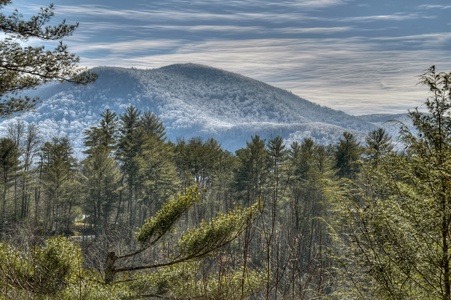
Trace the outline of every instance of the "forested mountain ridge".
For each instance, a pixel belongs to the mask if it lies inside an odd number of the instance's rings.
[[[179,137],[188,138],[195,136],[206,138],[213,137],[220,141],[223,147],[232,151],[244,146],[249,137],[257,134],[266,139],[278,135],[288,140],[299,140],[309,137],[321,144],[335,143],[345,130],[352,132],[359,138],[376,127],[369,122],[342,112],[318,105],[303,99],[289,92],[231,72],[195,64],[178,64],[156,69],[145,70],[132,68],[100,67],[91,70],[99,75],[97,82],[88,86],[76,86],[69,84],[49,84],[27,94],[41,97],[42,101],[34,111],[20,116],[24,121],[36,123],[47,139],[57,136],[67,135],[76,149],[82,147],[82,135],[84,130],[96,123],[101,112],[107,108],[120,113],[130,104],[144,111],[152,111],[161,118],[165,125],[169,139],[174,140]],[[14,117],[3,122],[1,126],[5,129]]]

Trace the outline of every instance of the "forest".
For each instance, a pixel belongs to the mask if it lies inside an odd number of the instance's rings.
[[[405,148],[401,151],[394,151],[392,138],[381,128],[368,133],[364,143],[359,143],[351,133],[345,132],[337,145],[322,146],[309,139],[287,145],[278,135],[268,141],[252,135],[244,148],[233,153],[223,150],[216,139],[167,140],[162,120],[151,112],[142,112],[130,105],[121,115],[106,109],[99,117],[99,124],[85,130],[85,155],[81,160],[74,157],[70,141],[66,137],[41,142],[38,127],[19,122],[9,127],[7,136],[0,138],[0,183],[1,189],[0,226],[2,242],[0,246],[0,293],[4,299],[303,299],[450,299],[450,271],[451,235],[450,158],[451,144],[450,93],[451,73],[437,73],[434,66],[420,77],[423,84],[431,90],[431,96],[425,103],[428,111],[413,110],[408,113],[417,131],[413,132],[399,123],[401,140]]]
[[[279,136],[264,139],[257,135],[250,136],[245,146],[234,153],[224,150],[218,140],[197,138],[168,140],[163,122],[151,111],[141,111],[131,105],[119,113],[107,109],[98,116],[97,125],[84,129],[84,157],[75,156],[73,146],[68,138],[58,137],[44,141],[38,126],[19,121],[11,125],[0,140],[0,299],[352,299],[424,299],[451,300],[451,73],[439,72],[433,66],[419,76],[420,83],[431,93],[422,106],[407,113],[415,129],[398,122],[399,134],[395,141],[382,128],[369,132],[362,143],[351,133],[345,131],[337,143],[323,146],[308,138],[288,143]],[[67,50],[61,40],[74,32],[78,24],[47,25],[54,14],[51,4],[26,21],[16,9],[9,15],[0,14],[0,30],[5,38],[0,41],[0,118],[32,109],[40,100],[19,93],[46,83],[57,81],[85,85],[97,80],[98,75],[78,67],[79,58]],[[25,45],[29,39],[58,42],[52,51],[43,46]],[[9,0],[0,0],[0,10],[13,2]]]

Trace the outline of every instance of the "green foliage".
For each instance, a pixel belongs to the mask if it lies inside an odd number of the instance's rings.
[[[8,16],[0,13],[0,31],[4,33],[4,39],[0,41],[0,54],[1,58],[0,69],[0,97],[2,101],[0,105],[0,115],[4,116],[33,107],[37,99],[25,97],[17,97],[11,96],[22,90],[32,88],[49,81],[58,80],[62,82],[67,81],[79,84],[86,84],[92,82],[96,79],[96,75],[83,70],[76,66],[80,59],[69,52],[61,40],[65,37],[72,35],[79,24],[67,25],[64,20],[60,25],[48,26],[54,14],[54,8],[52,4],[45,8],[41,8],[40,12],[28,20],[24,20],[22,15],[17,11]],[[46,50],[44,46],[23,46],[30,38],[48,41],[61,41],[51,50]],[[2,1],[0,9],[12,3],[11,1]]]
[[[0,138],[0,182],[3,186],[2,191],[1,202],[0,229],[3,231],[7,221],[6,215],[7,211],[7,190],[11,187],[13,179],[15,178],[16,173],[20,168],[19,156],[20,156],[18,145],[16,142],[8,138]]]
[[[84,203],[85,213],[89,214],[93,223],[94,229],[94,233],[98,234],[102,233],[107,234],[108,223],[114,209],[114,205],[117,203],[118,195],[117,189],[119,188],[120,176],[121,176],[118,164],[110,155],[109,150],[103,146],[99,146],[91,151],[89,157],[82,162],[82,190],[85,198]]]
[[[0,244],[0,270],[2,274],[4,289],[9,286],[30,292],[43,295],[53,295],[61,291],[70,279],[70,275],[76,270],[76,262],[81,259],[79,251],[70,243],[65,242],[63,239],[52,239],[47,241],[45,246],[41,247],[33,247],[29,253],[25,254],[20,252],[12,246],[4,243]]]
[[[45,221],[46,229],[50,231],[55,231],[59,233],[63,231],[68,231],[74,216],[72,209],[73,205],[79,198],[73,194],[79,191],[79,183],[75,169],[76,165],[76,160],[73,154],[73,148],[67,138],[55,138],[50,142],[46,142],[41,149],[41,161],[39,162],[42,176],[41,181],[43,189],[49,199],[45,208],[46,212]]]
[[[131,105],[120,118],[108,110],[102,113],[99,124],[85,131],[86,158],[79,165],[73,156],[69,140],[56,138],[42,145],[38,163],[33,163],[33,153],[29,151],[27,165],[30,170],[27,185],[21,185],[21,178],[13,180],[7,198],[8,213],[22,192],[29,205],[28,232],[12,237],[17,245],[25,245],[26,236],[36,238],[43,234],[75,234],[74,240],[80,241],[85,261],[72,268],[65,285],[56,294],[40,296],[19,288],[9,288],[8,293],[14,290],[16,298],[77,299],[160,298],[244,299],[250,296],[260,298],[300,298],[319,297],[333,289],[331,277],[334,272],[326,254],[330,244],[325,228],[333,217],[329,212],[330,200],[324,190],[334,178],[332,169],[333,151],[308,139],[288,150],[282,138],[278,136],[267,141],[256,136],[234,155],[222,149],[216,140],[195,138],[175,144],[166,141],[163,123],[152,113],[142,113]],[[19,142],[20,127],[10,135]],[[29,252],[15,249],[19,256]],[[132,232],[139,227],[134,240]],[[198,187],[189,189],[195,182]],[[75,216],[83,217],[75,222]]]
[[[203,188],[212,185],[212,181],[221,165],[227,154],[221,148],[219,143],[215,139],[211,138],[204,141],[200,138],[192,138],[187,142],[180,140],[178,141],[175,148],[176,156],[176,163],[182,178],[186,183],[184,184],[191,184],[192,180],[196,184]]]
[[[354,179],[361,168],[360,156],[362,153],[362,149],[353,134],[349,132],[344,132],[343,137],[339,142],[336,148],[335,157],[336,155],[336,161],[337,175],[342,178],[347,178]]]
[[[244,204],[248,205],[255,202],[256,200],[265,196],[263,193],[263,188],[266,182],[271,162],[268,157],[268,154],[265,148],[265,140],[263,140],[258,136],[253,136],[250,142],[246,142],[246,148],[237,150],[236,154],[241,164],[235,176],[235,187],[243,201]]]
[[[368,157],[368,159],[373,161],[373,163],[377,163],[377,162],[381,157],[385,156],[390,153],[393,149],[393,144],[392,146],[391,138],[388,134],[382,127],[378,129],[374,130],[369,133],[368,134],[365,139],[366,145],[366,150]]]
[[[166,234],[174,225],[183,214],[196,203],[200,201],[198,189],[197,188],[189,188],[185,194],[180,194],[173,197],[173,199],[164,204],[162,208],[158,211],[154,217],[149,218],[139,230],[136,235],[138,241],[145,244],[153,244]]]
[[[94,126],[89,129],[85,131],[85,146],[88,148],[85,153],[90,154],[95,149],[99,147],[103,147],[112,152],[116,145],[118,132],[117,134],[118,119],[116,113],[112,112],[107,108],[105,111],[101,113],[101,119],[98,126]]]
[[[244,282],[244,291],[243,296],[241,293],[243,281],[243,268],[238,268],[235,270],[218,274],[214,272],[207,274],[201,274],[200,270],[205,267],[203,262],[199,261],[190,261],[162,268],[155,272],[148,274],[142,276],[132,284],[132,289],[142,295],[173,299],[201,299],[222,300],[245,299],[254,294],[261,288],[263,279],[261,273],[254,271],[250,271],[245,275]]]
[[[451,73],[436,73],[434,66],[419,78],[427,85],[433,94],[426,102],[427,114],[416,110],[408,113],[417,130],[416,135],[404,127],[400,133],[406,145],[406,153],[399,154],[389,153],[378,157],[378,163],[364,170],[361,179],[342,187],[340,208],[345,226],[343,238],[349,247],[345,250],[348,255],[353,255],[353,260],[346,260],[347,274],[359,298],[404,299],[451,299],[451,218],[451,135],[449,131],[451,106],[450,91]]]
[[[83,268],[83,260],[81,256],[81,248],[64,238],[53,238],[46,241],[43,246],[32,246],[24,252],[8,243],[0,243],[0,295],[8,299],[116,299],[127,292],[126,286],[114,287],[106,287],[102,285],[98,274],[92,273]]]
[[[187,257],[203,256],[229,243],[240,235],[250,224],[255,216],[259,211],[259,203],[257,203],[252,206],[244,209],[238,208],[226,214],[220,214],[215,218],[209,222],[204,221],[196,228],[190,229],[184,233],[178,241],[178,245],[182,256]]]

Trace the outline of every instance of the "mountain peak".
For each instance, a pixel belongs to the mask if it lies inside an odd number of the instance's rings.
[[[23,121],[36,123],[46,132],[47,138],[60,135],[69,135],[78,148],[82,146],[84,130],[97,123],[101,112],[107,108],[119,114],[130,104],[143,111],[152,111],[160,117],[165,125],[168,137],[173,140],[179,137],[189,138],[197,136],[206,138],[213,137],[220,141],[225,149],[235,150],[244,146],[251,136],[258,134],[264,139],[280,135],[289,141],[310,137],[321,144],[335,143],[344,131],[351,131],[362,136],[374,128],[371,124],[360,119],[332,109],[315,104],[286,91],[238,74],[203,65],[190,63],[172,65],[156,69],[146,70],[130,68],[100,67],[92,69],[100,75],[98,81],[86,87],[80,87],[67,84],[40,87],[35,93],[44,100],[35,110],[22,116]],[[15,119],[2,123],[3,128]]]

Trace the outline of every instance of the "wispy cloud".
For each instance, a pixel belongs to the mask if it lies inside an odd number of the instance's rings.
[[[399,1],[381,0],[377,4],[364,3],[354,0],[282,0],[278,1],[262,0],[201,0],[133,1],[128,2],[99,0],[75,0],[56,3],[56,15],[71,22],[80,22],[80,26],[74,36],[66,39],[70,49],[80,55],[82,64],[87,66],[110,65],[129,67],[156,68],[171,64],[191,62],[205,64],[242,74],[294,92],[300,96],[318,103],[357,114],[375,112],[402,112],[423,102],[427,92],[423,87],[417,86],[417,75],[434,63],[444,70],[451,69],[449,21],[446,14],[451,5],[445,4],[401,5]],[[36,11],[41,0],[15,0],[24,7],[26,12]]]
[[[156,68],[170,64],[191,62],[204,64],[228,70],[248,76],[291,91],[309,100],[355,114],[378,112],[402,112],[421,104],[427,94],[425,89],[416,85],[418,74],[433,64],[451,68],[450,55],[444,51],[403,51],[399,50],[381,51],[376,48],[377,39],[363,43],[358,37],[348,39],[306,39],[302,40],[284,39],[266,39],[247,41],[213,41],[193,43],[180,43],[180,47],[170,54],[136,56],[132,57],[120,57],[118,53],[112,53],[113,57],[105,57],[104,64],[110,64],[114,60],[116,65],[128,67]],[[100,64],[97,59],[91,63]],[[132,45],[139,47],[140,42]]]
[[[335,6],[342,5],[349,3],[349,1],[343,0],[300,0],[292,2],[292,5],[301,7],[314,8],[322,8]]]
[[[434,18],[430,16],[421,16],[418,14],[408,14],[398,13],[400,14],[382,15],[373,15],[367,16],[351,17],[347,17],[338,19],[334,19],[341,22],[370,22],[391,21],[398,21],[413,20],[421,18]]]
[[[88,45],[82,44],[73,44],[71,47],[75,52],[80,53],[84,53],[88,54],[91,52],[105,51],[112,54],[119,55],[123,57],[127,57],[131,55],[135,55],[136,53],[145,52],[151,53],[157,50],[171,50],[176,47],[180,47],[185,41],[171,40],[160,39],[156,40],[138,40],[122,42],[117,42],[89,44]]]
[[[429,4],[426,4],[418,6],[418,8],[423,9],[451,9],[451,5],[435,5]]]
[[[310,18],[307,15],[299,12],[293,13],[285,12],[287,13],[253,12],[245,12],[239,11],[232,13],[228,12],[218,13],[208,11],[178,10],[177,9],[169,10],[167,8],[163,9],[131,10],[117,10],[111,7],[95,5],[81,5],[79,6],[58,6],[58,12],[67,15],[78,15],[83,18],[87,16],[105,18],[110,20],[119,18],[150,23],[157,23],[163,21],[172,21],[183,22],[194,21],[199,22],[207,20],[222,21],[250,21],[248,20],[258,21],[258,20],[271,22],[308,20]]]

